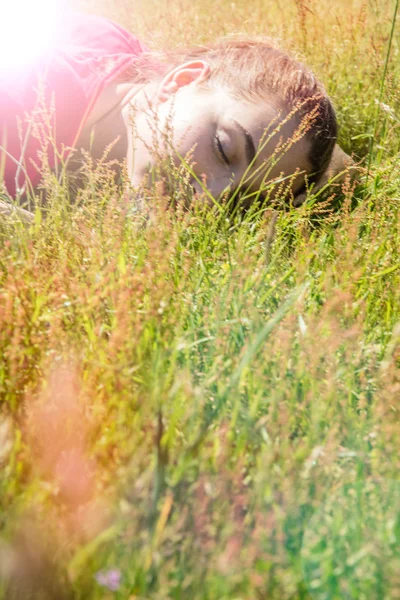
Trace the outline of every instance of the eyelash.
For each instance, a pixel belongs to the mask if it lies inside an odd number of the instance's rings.
[[[215,145],[217,149],[217,151],[219,155],[222,159],[224,163],[228,166],[230,165],[229,159],[227,157],[224,151],[222,144],[218,135],[215,135],[214,140],[215,138]]]

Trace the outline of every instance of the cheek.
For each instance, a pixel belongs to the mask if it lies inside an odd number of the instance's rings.
[[[177,166],[182,163],[179,157],[188,158],[193,166],[193,170],[197,177],[201,178],[205,174],[210,185],[223,189],[229,184],[229,177],[223,166],[218,161],[213,148],[213,132],[215,128],[208,112],[195,105],[190,109],[181,103],[176,105],[173,114],[170,106],[162,105],[158,111],[156,124],[153,117],[153,126],[143,118],[139,121],[137,129],[140,139],[135,140],[134,172],[140,175],[147,171],[156,161],[156,155],[151,150],[156,144],[160,152],[165,155],[171,153]]]
[[[168,114],[163,114],[163,119],[168,136],[172,143],[173,148],[180,156],[185,157],[189,152],[193,156],[193,160],[200,165],[205,165],[209,163],[212,150],[212,138],[215,127],[211,113],[209,109],[203,105],[199,104],[199,98],[187,97],[176,100],[177,101],[172,115],[168,121]]]
[[[173,127],[172,132],[173,147],[181,156],[185,156],[189,151],[198,161],[203,160],[209,155],[209,136],[207,128],[200,124],[182,120],[180,120],[172,124]]]
[[[227,169],[218,159],[213,148],[212,135],[209,128],[193,127],[186,130],[182,127],[182,135],[178,137],[179,132],[177,132],[175,149],[182,157],[189,156],[193,172],[199,180],[205,184],[214,197],[218,197],[226,188],[232,184],[233,175]],[[197,184],[197,191],[201,192],[201,185]]]

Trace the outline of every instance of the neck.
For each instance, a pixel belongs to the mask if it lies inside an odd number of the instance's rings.
[[[121,112],[126,105],[131,102],[142,86],[129,82],[119,82],[115,83],[112,83],[105,88],[97,100],[85,124],[85,128],[91,129],[105,119],[110,113]]]
[[[83,128],[76,145],[78,150],[85,149],[96,159],[102,158],[106,149],[111,148],[107,155],[109,160],[123,161],[126,157],[128,148],[128,128],[129,121],[127,117],[132,105],[140,109],[142,103],[140,99],[146,95],[145,89],[149,86],[138,85],[131,82],[117,82],[109,85],[99,96]]]

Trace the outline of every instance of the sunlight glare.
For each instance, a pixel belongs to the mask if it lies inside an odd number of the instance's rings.
[[[50,47],[53,39],[57,15],[60,4],[57,0],[10,0],[2,5],[0,11],[0,72],[14,71],[27,66]]]

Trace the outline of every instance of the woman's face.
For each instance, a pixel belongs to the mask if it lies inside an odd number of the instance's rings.
[[[297,126],[293,119],[281,125],[279,131],[270,136],[282,120],[282,111],[267,100],[261,105],[233,98],[225,89],[205,89],[201,85],[201,73],[207,72],[207,65],[201,61],[182,66],[168,75],[158,89],[155,100],[150,107],[137,111],[134,122],[134,139],[128,154],[128,165],[133,186],[139,185],[150,173],[156,161],[156,156],[152,150],[156,145],[161,155],[171,151],[177,166],[181,161],[180,157],[189,157],[195,176],[191,182],[195,190],[200,193],[203,187],[196,178],[204,183],[214,197],[218,197],[228,187],[235,188],[240,185],[251,190],[259,190],[265,178],[269,180],[293,174],[297,169],[304,172],[311,171],[307,160],[308,142],[304,137],[296,142],[283,153],[275,165],[268,161],[279,144],[292,138]],[[294,194],[303,186],[304,178],[299,175],[292,185]]]

